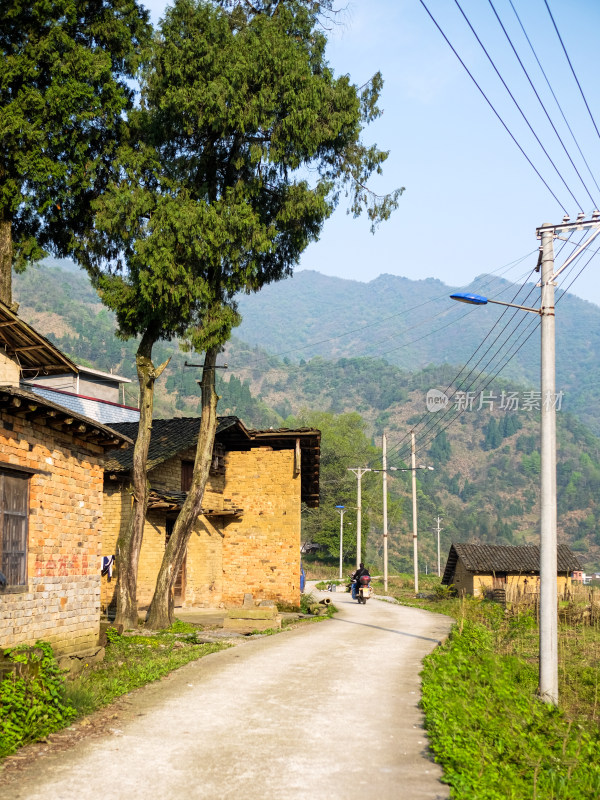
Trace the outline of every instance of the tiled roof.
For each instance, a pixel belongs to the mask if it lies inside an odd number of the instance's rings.
[[[216,434],[228,450],[244,450],[264,446],[276,449],[300,448],[301,490],[301,500],[313,509],[319,507],[320,431],[312,428],[255,430],[246,428],[239,418],[233,416],[219,417]],[[153,419],[147,467],[148,472],[183,451],[196,446],[200,423],[200,417],[184,417],[163,420]],[[115,453],[106,461],[105,469],[108,474],[128,473],[133,465],[133,449]],[[135,440],[138,432],[138,422],[124,422],[111,425],[114,429]]]
[[[536,545],[514,546],[488,545],[452,543],[441,584],[448,585],[453,584],[456,565],[459,559],[467,570],[474,573],[491,574],[497,572],[504,572],[516,574],[531,573],[539,573],[540,555],[540,548]],[[561,573],[582,569],[577,558],[567,545],[559,544],[557,550],[557,571]]]
[[[147,468],[149,471],[178,453],[196,445],[200,424],[200,417],[182,417],[169,419],[154,419],[152,423],[152,434],[149,448]],[[127,472],[133,467],[133,448],[126,451],[115,452],[105,461],[105,468],[107,472]],[[114,423],[111,427],[136,441],[139,422],[130,422]],[[229,416],[218,418],[217,435],[233,425],[241,424],[237,417]]]

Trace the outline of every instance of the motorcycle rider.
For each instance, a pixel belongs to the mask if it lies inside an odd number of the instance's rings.
[[[357,599],[357,591],[358,583],[360,579],[363,575],[370,577],[369,570],[365,567],[364,563],[361,562],[358,569],[351,575],[352,595],[352,599]]]

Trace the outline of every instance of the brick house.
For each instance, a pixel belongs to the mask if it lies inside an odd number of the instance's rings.
[[[131,443],[126,436],[20,387],[23,374],[38,372],[49,374],[73,373],[77,367],[48,341],[16,316],[12,310],[0,303],[0,572],[0,648],[32,643],[39,639],[50,641],[57,654],[83,653],[95,647],[99,633],[101,535],[103,460],[106,451]]]
[[[175,605],[211,607],[242,605],[244,593],[252,593],[256,599],[272,599],[298,605],[300,600],[301,506],[318,507],[320,431],[311,429],[249,430],[237,417],[219,417],[213,453],[213,462],[203,501],[203,512],[197,520],[175,589]],[[138,602],[141,609],[148,608],[166,543],[190,485],[200,420],[196,418],[153,420],[148,463],[148,476],[151,488],[150,499],[138,571]],[[103,537],[103,555],[113,556],[120,528],[128,523],[131,508],[130,479],[133,449],[112,453],[106,464]],[[107,608],[113,600],[114,586],[105,576],[102,587],[102,605]],[[134,440],[137,434],[137,423],[123,423],[114,427]]]
[[[535,594],[539,592],[539,577],[540,549],[538,545],[508,546],[452,543],[441,583],[445,585],[453,585],[459,594],[470,594],[474,596],[484,596],[499,590],[506,592],[506,597],[516,595]],[[557,594],[564,595],[571,585],[571,575],[574,570],[581,570],[581,565],[572,551],[565,544],[559,544],[557,550]]]

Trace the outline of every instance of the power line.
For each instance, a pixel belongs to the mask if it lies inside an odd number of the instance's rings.
[[[511,317],[476,363],[471,368],[461,383],[456,387],[458,379],[491,334],[494,329],[501,321],[508,309],[505,309],[471,357],[446,389],[446,395],[452,386],[456,386],[449,399],[455,397],[458,392],[471,392],[477,381],[485,375],[488,380],[484,387],[478,391],[484,391],[516,355],[532,335],[533,329],[523,342],[507,357],[506,353],[502,354],[502,350],[509,345],[510,340],[516,335],[519,328],[525,326],[525,333],[532,323],[539,322],[536,318],[527,322],[528,317],[524,316],[520,319],[515,327],[499,345],[496,351],[471,381],[470,385],[465,388],[465,383],[472,375],[483,359],[490,351],[518,314],[518,309],[515,309]],[[420,429],[420,450],[424,448],[423,439],[424,434],[428,443],[433,440],[441,431],[446,429],[448,425],[442,426],[443,421],[451,411],[450,407],[439,415],[433,416],[428,412],[424,412],[420,419],[412,429],[418,428],[426,417],[430,418],[424,427]],[[491,364],[499,358],[506,358],[504,362],[490,378],[485,372]],[[395,445],[388,449],[388,455],[395,451],[399,457],[401,449],[409,434],[405,434]],[[534,284],[521,302],[525,303],[536,288]],[[526,280],[514,296],[513,301],[517,298],[525,285]],[[568,242],[568,240],[561,244],[557,254],[558,256]],[[448,424],[455,420],[462,412],[461,410]]]
[[[405,315],[438,300],[447,299],[447,291],[442,294],[424,301],[416,305],[403,310],[397,313],[353,329],[341,333],[334,336],[313,342],[303,346],[276,353],[271,353],[262,358],[256,359],[248,364],[248,366],[254,366],[274,358],[298,352],[337,340],[376,326]],[[504,265],[493,271],[490,275],[497,276],[490,279],[489,283],[491,283],[517,266],[532,255],[537,249],[533,250],[515,260]]]
[[[494,330],[501,322],[503,318],[508,312],[508,308],[505,308],[479,345],[451,382],[447,385],[446,394],[452,386],[456,386],[461,375],[466,369],[490,336]],[[435,428],[440,425],[445,416],[450,413],[450,409],[434,417],[427,411],[423,412],[421,419],[412,427],[416,429],[422,424],[424,419],[429,419],[425,426],[426,431],[428,426]],[[515,313],[511,318],[504,326],[500,332],[480,357],[474,366],[472,366],[462,382],[463,385],[471,376],[477,367],[494,346],[498,339],[506,329],[507,325],[514,319]],[[403,436],[401,440],[388,449],[388,455],[400,447],[410,434],[408,433]],[[530,272],[528,277],[518,289],[511,301],[514,302],[525,286],[529,278],[535,270],[535,268]],[[474,383],[478,378],[475,378],[465,391],[470,391]],[[451,396],[454,397],[458,391],[465,390],[457,387]],[[532,293],[535,287],[532,287],[527,297]],[[486,368],[494,357],[485,364]],[[483,373],[480,372],[478,377]]]
[[[549,79],[542,65],[535,49],[527,33],[519,15],[513,4],[512,0],[508,0],[524,35],[543,76],[561,114],[561,115],[578,150],[598,191],[600,191],[600,187],[586,159],[575,135],[568,121],[560,103],[553,89]]]
[[[597,126],[580,83],[578,79],[562,38],[559,31],[556,23],[549,6],[547,0],[543,0],[547,9],[557,35],[574,78],[576,82],[589,115],[598,136],[600,139],[600,132]]]
[[[423,0],[419,1],[448,45],[451,49],[475,85],[493,112],[531,167],[550,193],[566,215],[568,213],[565,207],[560,201],[557,196],[535,166],[504,121],[460,56],[444,32]]]
[[[460,4],[458,0],[454,1],[489,61],[501,82],[526,123],[528,127],[546,156],[560,179],[578,207],[582,210],[582,206],[577,199],[550,155],[547,151],[521,107],[508,86],[487,50]]]
[[[565,153],[590,199],[593,205],[597,205],[580,173],[564,143],[537,90],[510,37],[493,3],[493,0],[488,0],[496,18],[510,45],[532,89],[544,112]]]

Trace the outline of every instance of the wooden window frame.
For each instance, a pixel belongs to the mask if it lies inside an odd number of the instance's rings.
[[[3,573],[7,581],[5,591],[25,591],[28,584],[27,563],[28,551],[30,475],[29,471],[14,469],[0,469],[0,569]],[[19,511],[15,509],[7,509],[5,505],[5,485],[7,480],[14,480],[21,481],[24,488],[24,511]],[[8,543],[9,532],[6,524],[9,518],[22,520],[20,535],[20,543],[22,547],[16,549]],[[15,555],[21,562],[21,566],[16,568],[20,573],[19,579],[15,582],[14,577],[15,568],[14,563]],[[13,564],[7,562],[12,556]]]

